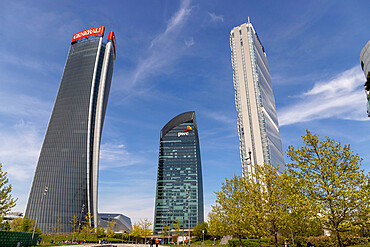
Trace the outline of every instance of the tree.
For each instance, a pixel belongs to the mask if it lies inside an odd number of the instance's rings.
[[[15,199],[11,197],[12,185],[8,183],[7,172],[3,172],[2,169],[2,165],[0,162],[0,226],[3,222],[4,217],[15,205],[16,207],[16,201],[19,199]]]
[[[207,237],[208,233],[208,226],[207,222],[202,222],[204,223],[199,223],[194,227],[193,234],[195,236],[200,240],[201,239],[203,239],[203,230],[204,232],[204,236]]]
[[[18,228],[23,220],[23,218],[17,218],[13,219],[10,223],[10,227],[11,231],[18,231],[19,228]]]
[[[261,166],[255,163],[253,173],[247,174],[243,177],[234,176],[232,179],[228,180],[223,184],[220,192],[216,192],[217,197],[215,206],[212,206],[212,210],[209,216],[210,219],[209,224],[210,232],[213,236],[234,235],[238,236],[239,240],[239,246],[241,246],[241,240],[242,236],[257,236],[259,239],[259,245],[261,246],[260,238],[268,233],[275,237],[275,245],[278,246],[277,238],[278,234],[284,227],[284,217],[287,213],[287,207],[284,201],[284,192],[282,189],[283,183],[282,178],[279,174],[277,169],[270,165],[265,165]]]
[[[89,211],[85,216],[85,218],[83,222],[82,221],[83,225],[81,229],[81,234],[83,235],[84,239],[85,243],[86,242],[87,236],[91,234],[94,230],[94,229],[91,225],[91,221],[93,217],[90,213]]]
[[[247,194],[246,195],[242,205],[243,209],[248,213],[249,231],[251,235],[258,237],[259,241],[259,246],[261,246],[261,236],[267,235],[267,212],[265,204],[268,200],[266,185],[268,183],[266,180],[267,177],[265,173],[270,170],[261,168],[256,164],[254,168],[254,173],[246,175],[242,181],[242,183]]]
[[[35,224],[35,220],[26,218],[14,218],[10,223],[10,230],[13,231],[28,232],[32,232]],[[36,232],[40,233],[42,232],[40,229],[36,228]]]
[[[77,235],[78,227],[78,222],[79,220],[77,216],[75,214],[70,222],[72,226],[72,238],[71,242],[73,242],[75,234],[76,235]]]
[[[167,235],[168,236],[170,232],[170,226],[171,225],[167,224],[163,226],[162,230],[161,235],[163,239],[164,241]]]
[[[104,237],[105,233],[105,231],[103,227],[101,226],[100,222],[99,222],[96,227],[96,231],[97,239],[102,238],[100,237]]]
[[[287,206],[284,200],[285,196],[283,188],[284,181],[280,175],[278,169],[270,165],[264,165],[262,166],[255,164],[255,178],[251,177],[249,179],[251,185],[250,189],[245,189],[252,192],[250,201],[251,219],[256,229],[251,233],[257,234],[260,239],[262,233],[256,231],[263,231],[264,224],[271,235],[274,236],[275,242],[275,246],[278,246],[278,241],[277,237],[279,232],[285,227],[285,218],[288,212],[287,210]],[[251,182],[255,180],[255,183]]]
[[[300,193],[301,183],[305,181],[298,181],[294,179],[285,172],[282,175],[283,185],[282,189],[284,190],[285,198],[285,202],[287,205],[288,214],[285,214],[284,222],[287,222],[284,226],[285,235],[291,235],[294,245],[294,235],[299,236],[318,236],[322,235],[323,230],[321,225],[319,221],[314,217],[311,207],[312,203]]]
[[[176,235],[177,245],[179,245],[179,237],[181,228],[180,224],[180,220],[176,219],[178,220],[175,220],[174,226],[174,230]]]
[[[107,225],[107,236],[111,238],[112,237],[113,237],[115,233],[113,229],[114,229],[114,224],[115,226],[116,222],[112,220],[113,221],[109,221]]]
[[[212,232],[221,235],[233,235],[238,237],[239,241],[239,246],[241,247],[241,238],[249,233],[247,229],[248,225],[249,225],[247,216],[248,212],[242,206],[246,199],[247,191],[246,193],[245,188],[243,185],[243,177],[234,176],[233,178],[229,179],[226,178],[225,182],[223,183],[220,191],[215,193],[217,197],[216,200],[216,205],[212,207],[212,216],[214,221],[210,223],[212,226]],[[213,225],[218,222],[219,226],[217,227]]]
[[[141,230],[139,222],[135,222],[132,226],[132,227],[131,231],[129,235],[133,237],[133,239],[134,237],[137,245],[137,243],[138,238],[140,238],[141,234]]]
[[[60,231],[61,229],[61,218],[58,218],[54,225],[50,227],[52,231],[53,235],[53,242],[55,242],[55,237],[56,233]]]
[[[302,136],[304,145],[298,148],[291,146],[288,147],[287,155],[291,159],[292,163],[287,165],[287,175],[290,179],[298,182],[300,186],[298,191],[300,198],[299,202],[304,203],[310,202],[310,209],[313,214],[320,222],[324,228],[333,232],[336,236],[340,247],[344,246],[341,238],[341,234],[358,228],[361,223],[359,221],[363,215],[368,215],[369,201],[369,178],[360,168],[362,160],[350,150],[350,145],[341,146],[341,143],[337,143],[326,136],[326,140],[320,142],[318,135],[314,134],[307,130],[306,135]]]
[[[8,221],[5,221],[3,224],[2,229],[0,230],[6,231],[10,231],[11,227],[10,229],[10,225]]]
[[[208,229],[208,233],[214,237],[220,237],[224,236],[224,229],[226,229],[227,225],[227,223],[223,221],[223,220],[217,213],[219,212],[215,212],[212,210],[208,215],[208,225],[209,225]]]
[[[141,233],[141,234],[145,239],[145,244],[146,242],[147,237],[151,235],[152,234],[152,230],[149,228],[152,226],[152,222],[149,219],[145,218],[146,219],[141,219],[139,222]]]

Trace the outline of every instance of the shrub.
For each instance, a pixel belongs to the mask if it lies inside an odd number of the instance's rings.
[[[294,236],[294,241],[295,245],[299,242],[300,242],[302,246],[306,246],[307,241],[308,243],[307,239],[309,238],[302,236]]]
[[[368,239],[364,237],[352,236],[342,236],[342,241],[344,246],[359,245],[363,245],[368,243]]]
[[[242,239],[242,247],[258,247],[259,245],[258,239]],[[230,240],[229,241],[229,246],[232,247],[239,247],[239,240],[237,239],[232,239]],[[261,242],[262,243],[267,243],[268,241],[268,239],[263,239],[262,237]]]
[[[333,247],[337,246],[335,244],[329,236],[320,236],[318,237],[308,237],[307,241],[311,242],[315,247]]]
[[[278,235],[277,238],[278,242],[278,246],[284,246],[284,242],[285,238],[282,236]],[[274,236],[270,236],[269,239],[269,244],[273,246],[275,246],[275,238]]]

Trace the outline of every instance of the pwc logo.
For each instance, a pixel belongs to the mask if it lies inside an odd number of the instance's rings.
[[[187,136],[190,134],[187,132],[192,131],[192,127],[188,125],[185,131],[184,129],[184,132],[178,132],[178,137],[183,136]]]

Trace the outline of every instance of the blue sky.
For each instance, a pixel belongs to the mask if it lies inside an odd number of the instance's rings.
[[[328,136],[343,143],[350,143],[352,150],[363,158],[363,169],[370,171],[368,147],[370,136],[370,124],[366,115],[366,98],[363,88],[365,78],[359,63],[360,51],[370,38],[369,1],[194,1],[188,0],[174,1],[9,1],[0,0],[0,31],[2,40],[0,47],[0,159],[13,187],[13,193],[19,200],[15,210],[24,211],[39,153],[59,85],[72,36],[76,32],[92,27],[104,25],[107,33],[111,30],[115,31],[117,42],[117,56],[111,90],[102,138],[99,183],[99,211],[123,213],[135,221],[142,218],[153,220],[160,129],[172,118],[185,111],[196,110],[202,157],[205,209],[207,215],[215,199],[214,191],[218,191],[225,178],[241,174],[229,41],[229,33],[232,28],[246,22],[248,15],[265,48],[269,62],[284,151],[291,145],[301,145],[300,137],[308,129],[319,134],[321,138]]]

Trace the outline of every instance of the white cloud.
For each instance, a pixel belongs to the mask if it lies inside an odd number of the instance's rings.
[[[9,183],[12,184],[12,196],[15,198],[19,198],[17,205],[13,210],[23,212],[27,201],[29,190],[31,185],[39,154],[43,136],[40,125],[33,123],[20,120],[21,121],[13,125],[0,125],[0,163],[3,163],[3,171],[8,172]]]
[[[211,18],[212,21],[215,22],[224,22],[224,17],[221,15],[217,15],[214,13],[208,12],[210,13],[208,13]]]
[[[17,182],[24,182],[31,179],[33,175],[43,138],[43,136],[51,110],[51,102],[44,101],[38,98],[22,94],[17,94],[0,92],[0,117],[3,123],[0,127],[0,162],[4,163],[4,169],[8,171],[9,177]]]
[[[193,37],[189,37],[191,38],[187,39],[184,41],[186,46],[189,47],[194,45],[195,44],[194,39]]]
[[[181,3],[180,9],[172,16],[168,24],[165,32],[161,35],[156,38],[159,38],[163,37],[169,33],[182,26],[187,17],[190,15],[191,8],[189,8],[190,2],[190,0],[183,0]]]
[[[21,121],[21,122],[10,127],[1,126],[0,135],[0,157],[5,169],[11,178],[19,182],[31,179],[36,165],[42,141],[42,134],[37,125],[27,122]]]
[[[147,55],[139,60],[138,64],[130,75],[123,75],[124,80],[125,90],[129,90],[138,83],[151,75],[163,72],[163,68],[167,68],[170,64],[182,55],[186,47],[183,42],[184,41],[177,38],[182,34],[182,29],[186,23],[191,13],[190,0],[183,0],[178,11],[172,16],[168,22],[165,30],[157,35],[152,41],[147,53]]]
[[[364,81],[364,76],[359,66],[356,66],[351,69],[345,71],[332,79],[327,81],[317,82],[312,89],[299,95],[299,102],[291,104],[291,105],[279,110],[279,118],[280,126],[287,125],[319,119],[331,118],[346,119],[361,121],[368,120],[366,113],[366,98],[363,87]]]
[[[231,124],[235,124],[236,122],[235,118],[232,116],[224,114],[226,113],[211,111],[209,110],[202,113],[204,114],[210,118],[211,118],[220,122],[224,124],[230,125]],[[233,127],[235,127],[234,125]]]
[[[50,115],[51,107],[52,103],[50,102],[44,101],[38,98],[23,94],[13,94],[9,92],[5,93],[0,91],[0,113],[9,116],[14,116],[18,119],[23,119],[23,118],[33,121],[31,122],[36,122],[47,119]]]
[[[61,73],[59,71],[63,71],[63,67],[59,64],[57,64],[51,61],[41,61],[36,58],[38,57],[34,57],[30,58],[24,54],[17,54],[6,51],[7,52],[2,52],[2,56],[0,58],[0,63],[8,64],[12,67],[19,67],[22,69],[29,69],[33,71],[39,72],[45,75],[49,72]]]

